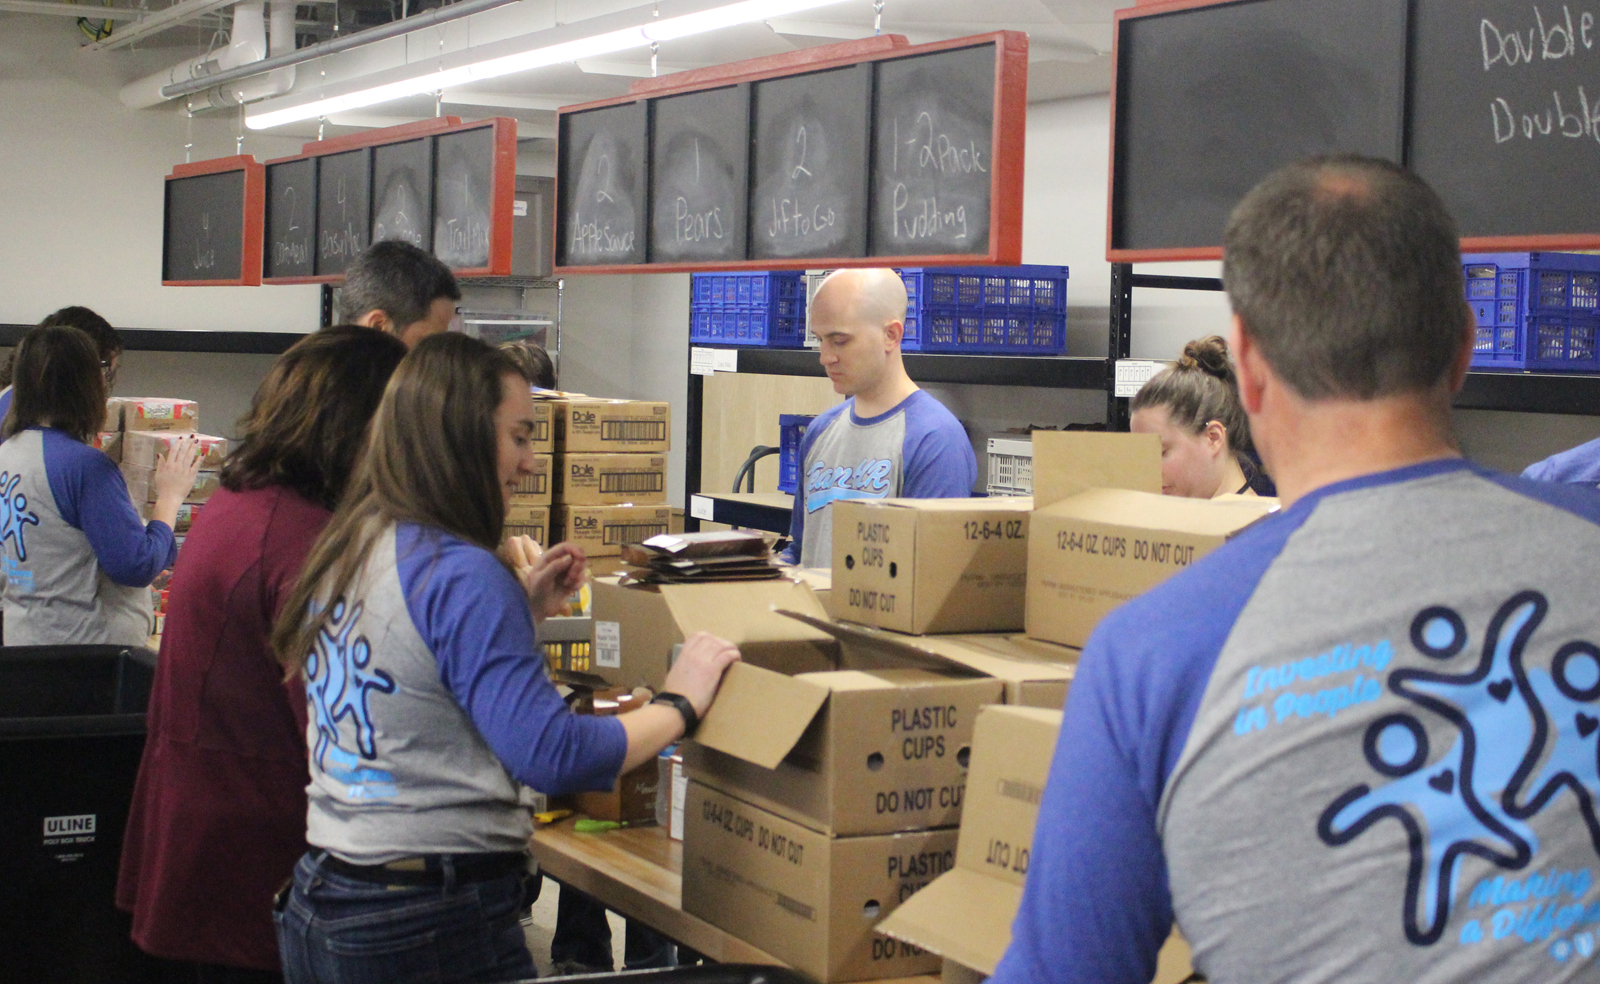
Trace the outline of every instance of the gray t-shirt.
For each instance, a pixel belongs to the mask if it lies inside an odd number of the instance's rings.
[[[1146,984],[1174,916],[1212,984],[1476,983],[1543,984],[1600,979],[1600,567],[1600,496],[1590,490],[1528,482],[1448,460],[1334,484],[1311,494],[1104,619],[1082,655],[1041,809],[1021,911],[995,980]]]
[[[920,389],[888,411],[870,419],[856,416],[854,397],[818,416],[808,428],[798,455],[803,465],[791,520],[792,547],[787,558],[803,567],[831,568],[832,504],[840,499],[904,497],[913,498],[959,498],[971,495],[977,472],[975,455],[961,423],[934,398]]]

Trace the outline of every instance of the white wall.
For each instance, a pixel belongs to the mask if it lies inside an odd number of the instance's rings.
[[[69,303],[91,306],[118,327],[284,331],[314,331],[319,320],[317,287],[161,288],[163,177],[186,158],[184,144],[192,139],[194,161],[234,154],[236,117],[182,118],[175,107],[132,112],[116,99],[123,72],[136,63],[146,71],[183,54],[169,49],[158,60],[125,58],[123,52],[95,55],[78,51],[81,36],[70,18],[0,15],[0,203],[0,266],[7,288],[0,296],[0,323],[28,324]],[[301,142],[248,134],[243,149],[262,160],[298,152]]]

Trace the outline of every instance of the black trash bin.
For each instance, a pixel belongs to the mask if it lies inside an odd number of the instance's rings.
[[[5,876],[0,903],[0,981],[131,982],[144,978],[147,963],[128,937],[130,919],[114,907],[114,894],[125,827],[145,738],[146,712],[156,659],[148,650],[111,646],[0,647],[0,835],[0,870]]]

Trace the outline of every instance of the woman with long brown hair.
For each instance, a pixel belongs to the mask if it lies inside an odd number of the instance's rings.
[[[332,516],[366,441],[368,427],[390,376],[407,351],[401,340],[373,328],[335,327],[305,337],[275,361],[240,425],[240,438],[222,468],[221,488],[199,512],[175,570],[147,724],[148,734],[129,819],[118,888],[118,905],[134,914],[133,939],[149,955],[193,966],[186,979],[238,983],[282,980],[270,901],[305,849],[306,717],[304,687],[286,683],[270,644],[271,630],[317,536]]]
[[[509,496],[534,465],[530,438],[535,422],[529,381],[505,354],[462,334],[442,334],[419,342],[392,378],[375,418],[366,456],[346,498],[319,539],[273,635],[277,653],[292,675],[303,675],[310,706],[308,850],[277,907],[278,935],[287,980],[493,981],[532,976],[534,968],[521,931],[530,818],[518,802],[517,781],[551,794],[610,787],[622,771],[638,766],[693,728],[710,704],[724,668],[739,655],[732,645],[701,633],[687,641],[656,703],[618,718],[582,717],[570,713],[549,679],[533,626],[581,584],[586,565],[580,550],[560,544],[516,574],[496,555]]]
[[[177,557],[173,530],[179,507],[195,483],[201,461],[193,438],[181,439],[157,466],[153,483],[155,498],[148,524],[137,514],[118,466],[90,444],[105,419],[107,384],[95,344],[84,331],[63,325],[30,329],[19,344],[14,362],[13,399],[0,425],[0,540],[4,553],[4,641],[6,645],[107,644],[144,647],[153,626],[153,608],[149,585]]]

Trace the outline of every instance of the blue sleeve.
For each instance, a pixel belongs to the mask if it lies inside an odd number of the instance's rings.
[[[550,795],[610,788],[620,773],[627,750],[626,731],[617,719],[575,715],[565,704],[549,678],[522,587],[489,551],[438,532],[403,523],[397,536],[400,578],[412,621],[439,663],[440,677],[499,760],[519,782]]]
[[[903,480],[900,495],[909,498],[964,498],[972,496],[977,476],[976,458],[969,438],[958,420],[931,396],[922,391],[917,404],[909,408],[903,457]]]
[[[1157,815],[1165,786],[1182,753],[1217,658],[1240,612],[1291,534],[1309,514],[1309,508],[1265,520],[1190,568],[1114,611],[1092,633],[1068,696],[1060,736],[1035,827],[1050,834],[1034,838],[1029,870],[1010,946],[993,976],[994,984],[1148,984],[1155,972],[1157,954],[1170,933],[1174,915]]]
[[[1521,473],[1523,478],[1541,482],[1565,482],[1585,484],[1600,484],[1600,439],[1558,453],[1531,465]]]
[[[1543,479],[1530,477],[1526,472],[1520,477],[1515,477],[1473,465],[1473,471],[1511,491],[1566,511],[1591,522],[1600,523],[1600,490],[1586,480],[1580,484],[1564,478]]]
[[[102,452],[76,441],[58,430],[42,429],[45,472],[59,512],[67,523],[83,532],[102,570],[117,584],[130,587],[145,587],[176,561],[176,544],[172,529],[163,522],[144,523],[135,509],[120,469]]]

